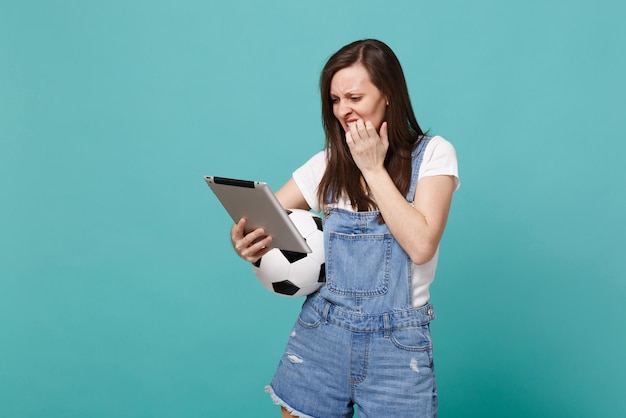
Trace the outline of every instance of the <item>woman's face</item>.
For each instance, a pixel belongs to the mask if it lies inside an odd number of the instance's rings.
[[[335,73],[331,80],[330,91],[330,97],[333,107],[333,111],[334,115],[341,124],[345,132],[348,130],[348,124],[355,122],[360,119],[364,122],[371,121],[378,131],[385,118],[386,113],[387,99],[382,93],[370,80],[369,73],[361,63],[357,63],[349,67],[344,68]]]

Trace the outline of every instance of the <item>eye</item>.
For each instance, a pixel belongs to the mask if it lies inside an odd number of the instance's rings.
[[[330,99],[332,104],[337,104],[339,101],[339,99],[335,97],[331,97],[331,99]]]
[[[360,96],[353,96],[350,98],[352,102],[356,102],[360,101],[362,97]]]

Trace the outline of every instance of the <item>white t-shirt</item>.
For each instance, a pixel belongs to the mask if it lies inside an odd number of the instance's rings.
[[[442,175],[450,175],[455,177],[455,191],[459,188],[460,184],[456,154],[455,150],[451,143],[440,136],[434,136],[427,145],[424,151],[423,160],[420,167],[418,180],[424,177]],[[322,210],[317,199],[317,190],[327,164],[324,150],[320,151],[293,173],[293,178],[308,204],[314,211],[318,212]],[[429,288],[434,278],[437,265],[438,248],[433,258],[426,263],[420,265],[412,264],[412,301],[414,307],[420,307],[426,304],[430,297]],[[347,199],[341,199],[335,207],[353,211],[351,204]]]

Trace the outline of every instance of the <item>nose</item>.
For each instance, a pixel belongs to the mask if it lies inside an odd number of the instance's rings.
[[[352,111],[351,107],[350,107],[348,102],[345,100],[339,100],[338,104],[337,105],[337,116],[340,118],[345,119]]]

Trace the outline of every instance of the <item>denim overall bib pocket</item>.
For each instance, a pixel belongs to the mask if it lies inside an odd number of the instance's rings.
[[[331,214],[326,219],[326,227],[329,231],[327,239],[328,248],[326,265],[327,281],[326,286],[328,291],[339,295],[351,297],[372,297],[386,294],[389,288],[390,276],[390,264],[392,252],[392,237],[385,225],[378,225],[379,212],[364,212],[356,213],[338,209],[331,209]]]

